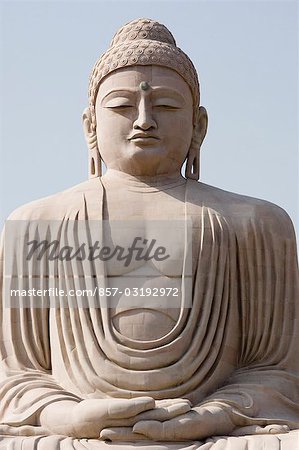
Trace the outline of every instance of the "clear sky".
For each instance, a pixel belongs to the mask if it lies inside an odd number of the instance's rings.
[[[201,82],[202,102],[209,112],[209,131],[202,148],[201,167],[201,181],[236,192],[269,200],[287,209],[299,231],[298,202],[298,6],[297,1],[241,1],[126,1],[9,1],[1,1],[2,37],[1,80],[1,221],[19,205],[56,192],[85,180],[87,176],[87,151],[81,127],[81,112],[87,104],[88,76],[95,61],[107,48],[116,30],[125,23],[137,17],[150,17],[162,22],[172,31],[179,46],[190,56],[198,70]]]

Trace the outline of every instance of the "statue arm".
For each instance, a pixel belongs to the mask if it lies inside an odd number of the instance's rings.
[[[20,306],[22,298],[13,297],[14,302],[10,305],[8,296],[11,288],[16,288],[16,282],[20,288],[24,287],[26,283],[21,277],[2,277],[3,267],[4,233],[1,242],[1,294],[1,305],[0,312],[2,325],[0,329],[0,419],[0,427],[5,434],[15,434],[14,427],[23,427],[25,434],[34,434],[38,432],[39,418],[40,411],[48,404],[59,401],[66,400],[76,403],[80,401],[77,396],[66,391],[56,382],[51,373],[51,357],[49,339],[49,309],[45,307],[33,307],[25,308]]]
[[[218,405],[225,409],[235,424],[242,427],[253,425],[270,425],[274,423],[288,426],[292,429],[299,427],[299,397],[298,338],[298,315],[299,291],[296,241],[292,224],[286,213],[276,206],[267,204],[257,216],[241,226],[237,233],[238,248],[239,306],[241,317],[241,351],[238,368],[229,379],[227,383],[202,402],[201,406]]]

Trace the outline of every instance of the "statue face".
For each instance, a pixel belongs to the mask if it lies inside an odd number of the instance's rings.
[[[105,78],[99,88],[96,104],[97,138],[99,150],[102,158],[108,168],[119,170],[134,175],[147,176],[178,173],[187,155],[191,142],[193,130],[193,102],[190,88],[180,75],[171,69],[157,66],[136,66],[117,70]]]

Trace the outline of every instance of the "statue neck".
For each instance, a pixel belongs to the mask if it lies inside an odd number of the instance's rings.
[[[176,185],[184,184],[186,180],[180,173],[166,174],[161,174],[153,176],[134,176],[130,174],[113,169],[108,169],[103,176],[102,179],[104,183],[109,183],[117,185],[117,184],[144,189],[150,188],[154,188],[156,190],[163,190]]]

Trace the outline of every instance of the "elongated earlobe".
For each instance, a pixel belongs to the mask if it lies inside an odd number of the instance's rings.
[[[187,162],[186,166],[185,177],[191,179],[195,180],[199,180],[200,174],[200,149],[203,141],[207,132],[208,118],[206,109],[204,107],[200,107],[196,112],[196,115],[194,121],[194,126],[192,139],[191,143],[187,157]]]
[[[190,179],[199,180],[200,172],[200,156],[199,158],[200,152],[200,148],[197,148],[197,146],[192,146],[191,144],[187,158],[187,163],[186,168],[185,177]]]
[[[99,177],[102,175],[101,164],[101,159],[97,143],[96,129],[95,125],[92,120],[91,112],[89,108],[86,108],[83,113],[83,128],[87,144],[89,151],[89,178]]]

